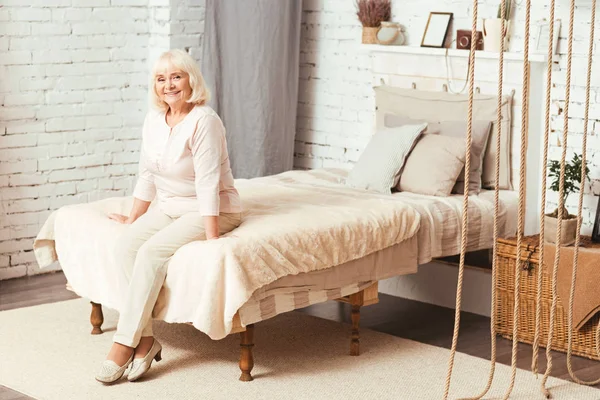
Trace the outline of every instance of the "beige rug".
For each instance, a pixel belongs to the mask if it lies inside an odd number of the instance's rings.
[[[116,312],[105,310],[104,335],[90,335],[89,303],[81,298],[57,303],[0,312],[0,383],[38,399],[286,399],[438,399],[442,397],[449,351],[365,329],[362,330],[362,354],[358,357],[348,356],[350,326],[298,313],[287,313],[256,325],[254,382],[245,383],[238,380],[239,334],[220,341],[214,341],[188,325],[155,322],[155,333],[163,345],[163,361],[154,364],[146,378],[134,383],[123,380],[113,386],[105,386],[95,381],[94,376],[110,346],[117,319]],[[457,353],[451,398],[477,394],[487,380],[489,361]],[[550,386],[556,399],[600,399],[600,391],[551,378]],[[512,399],[539,399],[539,382],[528,371],[518,371],[517,386]],[[510,368],[498,364],[492,399],[502,395],[509,380]]]

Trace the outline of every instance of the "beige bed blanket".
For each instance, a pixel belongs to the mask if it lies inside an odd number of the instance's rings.
[[[256,290],[284,276],[324,269],[360,258],[408,239],[417,233],[420,219],[418,213],[401,199],[333,185],[303,183],[296,180],[286,183],[284,173],[275,178],[271,177],[235,181],[245,208],[243,221],[240,227],[216,241],[197,241],[181,247],[170,260],[166,281],[154,311],[154,316],[169,322],[191,323],[214,339],[221,339],[231,331],[233,317]],[[127,214],[133,200],[129,197],[107,199],[91,203],[64,207],[52,213],[34,242],[35,253],[40,266],[46,266],[58,259],[75,293],[109,307],[119,309],[128,284],[118,260],[114,259],[112,249],[119,236],[127,227],[110,220],[105,216],[112,211]]]

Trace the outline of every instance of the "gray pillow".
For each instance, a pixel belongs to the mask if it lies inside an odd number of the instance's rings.
[[[469,194],[479,194],[482,186],[483,158],[486,151],[488,140],[492,125],[492,121],[473,121],[472,130],[471,158],[469,184]],[[425,133],[430,134],[437,134],[460,139],[464,142],[467,132],[467,121],[443,121],[441,122],[428,122],[428,126]],[[414,120],[401,115],[385,114],[384,119],[384,123],[386,127],[395,127],[405,125],[412,125],[425,122],[420,120]],[[464,167],[463,167],[452,190],[452,193],[464,194]]]
[[[398,190],[420,194],[436,196],[449,196],[459,174],[463,170],[466,151],[464,142],[451,137],[432,134],[424,134],[418,140],[406,161],[399,181]]]
[[[422,131],[427,128],[427,123],[412,125],[404,125],[400,127],[380,129],[372,138],[357,162],[349,173],[346,185],[355,188],[368,190],[391,195],[391,189],[397,185],[406,156],[412,149],[416,140],[420,136]]]

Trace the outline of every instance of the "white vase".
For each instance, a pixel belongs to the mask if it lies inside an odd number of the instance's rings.
[[[381,26],[377,34],[377,39],[379,44],[386,45],[403,45],[405,42],[404,30],[399,23],[391,22],[385,22],[381,22]]]
[[[502,37],[504,37],[504,51],[508,51],[508,34],[510,25],[510,21],[505,21],[504,35],[502,35],[502,19],[498,18],[492,19],[483,19],[483,26],[484,50],[492,52],[500,52],[501,44]]]

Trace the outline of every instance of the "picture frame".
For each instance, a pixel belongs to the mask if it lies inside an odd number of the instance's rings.
[[[547,19],[543,19],[536,22],[536,35],[534,45],[534,54],[547,54],[548,48],[548,41],[550,29],[550,24]],[[554,24],[553,51],[555,52],[552,54],[557,54],[557,48],[559,39],[561,24],[561,19],[555,19]]]
[[[449,12],[430,12],[421,42],[421,47],[444,48],[451,23],[453,18],[453,13]]]

